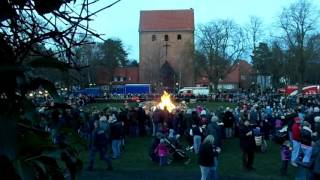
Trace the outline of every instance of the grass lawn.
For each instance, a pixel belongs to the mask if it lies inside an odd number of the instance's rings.
[[[235,104],[226,102],[197,102],[195,103],[187,103],[188,107],[193,108],[200,106],[204,107],[212,111],[213,111],[219,108],[220,107],[224,107],[224,108],[228,107],[233,108],[235,107]],[[85,107],[85,110],[91,112],[89,111],[98,110],[102,110],[108,107],[124,108],[124,104],[122,103],[93,103],[95,104],[90,104]],[[138,103],[129,103],[129,106],[138,106]]]
[[[289,177],[280,176],[279,168],[281,165],[279,149],[279,145],[273,143],[269,143],[267,152],[263,153],[257,152],[255,158],[254,166],[256,170],[252,172],[247,172],[242,169],[241,158],[241,154],[239,146],[239,139],[233,139],[225,140],[223,151],[219,157],[219,174],[227,179],[229,178],[260,179],[294,179],[295,169],[290,166],[288,171]],[[155,172],[160,174],[169,173],[177,173],[182,172],[187,174],[192,173],[200,177],[200,170],[197,164],[197,156],[190,154],[192,160],[190,164],[186,165],[178,163],[173,163],[165,167],[159,167],[158,164],[151,162],[148,156],[149,147],[150,147],[152,139],[150,137],[142,138],[128,138],[126,141],[126,148],[121,159],[112,161],[116,171],[110,174],[115,173],[136,172],[142,171],[149,172]],[[95,168],[100,172],[104,170],[106,166],[103,161],[99,161],[97,156]],[[85,165],[88,165],[87,157],[87,153],[83,153],[82,156]],[[183,177],[178,179],[184,179]],[[157,177],[155,173],[154,176]]]

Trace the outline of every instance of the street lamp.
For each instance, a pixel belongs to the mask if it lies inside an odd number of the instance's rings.
[[[179,84],[180,83],[176,82],[176,91],[178,92],[180,88]]]

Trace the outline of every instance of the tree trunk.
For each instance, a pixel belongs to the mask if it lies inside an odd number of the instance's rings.
[[[214,86],[213,91],[215,93],[219,92],[218,91],[219,80],[214,80],[213,83]]]

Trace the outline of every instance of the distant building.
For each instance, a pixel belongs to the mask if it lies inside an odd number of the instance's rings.
[[[97,84],[100,85],[110,85],[110,83],[113,84],[128,84],[133,83],[131,84],[139,83],[139,67],[124,67],[122,68],[120,67],[115,69],[113,75],[112,75],[108,72],[106,68],[100,68],[97,73]]]
[[[220,81],[218,85],[218,89],[225,90],[243,89],[247,89],[250,87],[251,83],[256,81],[253,78],[252,69],[252,65],[247,62],[248,61],[240,60],[239,62],[234,65],[231,69],[231,71],[227,74],[225,78],[221,80]],[[198,77],[197,78],[196,85],[199,86],[209,86],[210,84],[207,75],[203,74]]]
[[[131,67],[117,68],[112,75],[105,69],[100,69],[97,73],[97,84],[102,85],[118,84],[143,83],[150,84],[155,87],[166,87],[173,88],[191,86],[210,86],[208,78],[205,74],[195,77],[194,68],[194,13],[193,9],[187,9],[185,10],[162,10],[140,11],[139,39],[139,54],[140,56],[139,67]],[[252,70],[252,65],[242,59],[234,65],[226,77],[219,82],[219,89],[248,89],[253,81],[251,74]]]
[[[186,10],[161,10],[141,11],[140,14],[139,39],[140,51],[140,58],[139,71],[140,83],[147,83],[160,86],[172,87],[177,83],[181,86],[194,86],[194,60],[193,56],[194,46],[194,13],[193,9],[188,9]]]
[[[266,74],[266,76],[260,75],[258,75],[256,81],[259,86],[264,90],[268,88],[271,88],[272,87],[271,76],[267,76]]]

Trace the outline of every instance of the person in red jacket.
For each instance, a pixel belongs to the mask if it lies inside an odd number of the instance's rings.
[[[299,117],[295,117],[294,120],[294,124],[292,126],[292,143],[293,149],[292,147],[291,164],[296,167],[297,167],[296,161],[298,157],[300,149],[301,143],[301,138],[300,134],[301,130],[301,121]]]

